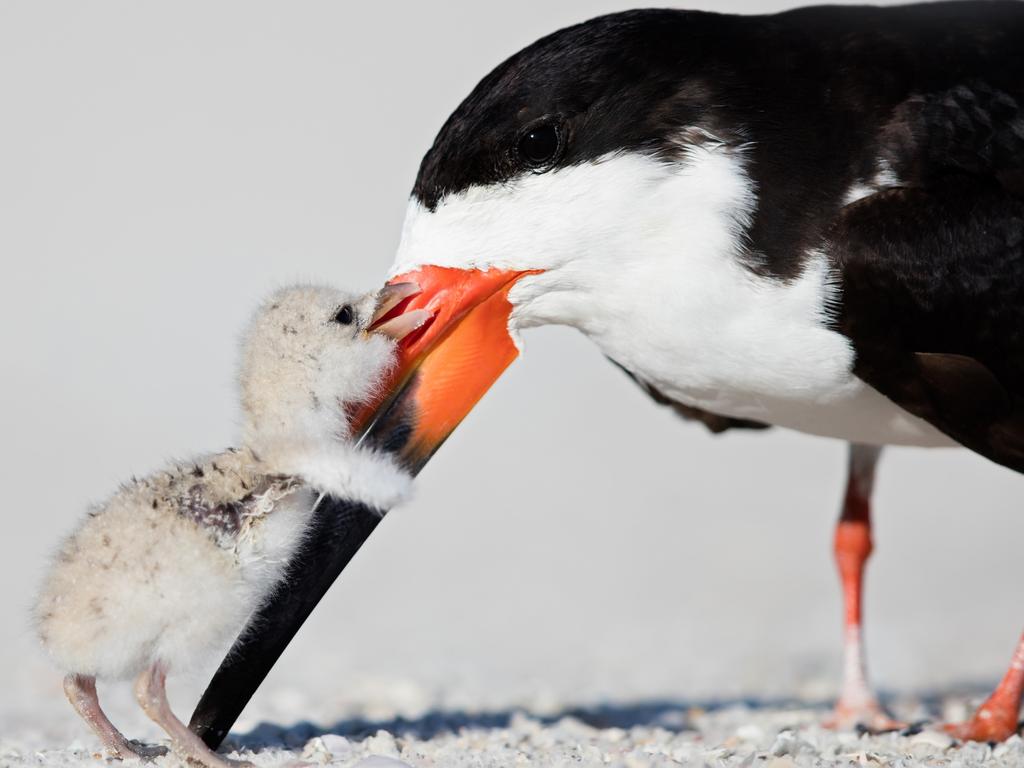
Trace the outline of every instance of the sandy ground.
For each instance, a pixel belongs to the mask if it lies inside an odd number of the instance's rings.
[[[675,700],[647,700],[630,703],[573,706],[549,697],[495,709],[452,706],[458,695],[434,696],[408,681],[376,686],[372,704],[357,690],[349,701],[316,701],[299,690],[281,687],[262,696],[261,720],[243,717],[224,750],[266,768],[304,764],[368,768],[446,768],[450,766],[614,766],[625,768],[672,766],[884,766],[1024,766],[1024,742],[1018,736],[1001,745],[959,744],[933,728],[917,726],[899,734],[835,733],[820,726],[828,707],[820,702],[764,700],[692,703]],[[0,741],[0,765],[5,767],[41,766],[76,767],[104,765],[95,740],[70,713],[55,690],[54,695],[37,700],[33,708],[7,717],[5,734]],[[932,717],[962,718],[977,697],[966,695],[940,697],[906,697],[889,702],[895,713],[910,722]],[[127,718],[134,732],[154,741],[157,734],[138,719]],[[183,765],[170,755],[156,761],[157,768]],[[115,709],[124,709],[126,691],[114,697]]]

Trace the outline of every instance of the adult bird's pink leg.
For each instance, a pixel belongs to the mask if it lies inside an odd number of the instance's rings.
[[[870,503],[876,465],[881,452],[881,447],[850,444],[847,487],[842,510],[835,533],[834,552],[842,587],[844,607],[844,653],[842,687],[833,715],[827,723],[829,727],[848,729],[859,725],[875,730],[890,730],[902,726],[885,713],[867,680],[862,628],[862,602],[864,569],[873,547],[870,516]]]
[[[1018,731],[1018,719],[1024,688],[1024,636],[1022,636],[1014,652],[1010,666],[1000,683],[968,722],[944,726],[951,735],[963,740],[999,742],[1007,739]]]
[[[115,758],[126,758],[134,756],[150,759],[166,754],[166,747],[150,747],[129,741],[110,721],[100,706],[94,677],[69,673],[64,680],[64,690],[73,707],[99,738],[108,755]]]

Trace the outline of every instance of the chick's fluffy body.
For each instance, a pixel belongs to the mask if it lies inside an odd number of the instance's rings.
[[[300,544],[317,501],[323,493],[362,502],[384,512],[403,498],[411,478],[386,456],[351,445],[347,410],[370,399],[394,360],[395,342],[365,331],[376,303],[373,295],[355,297],[329,288],[299,285],[273,294],[255,315],[243,339],[239,377],[244,447],[178,464],[123,486],[104,503],[94,508],[62,546],[43,585],[35,609],[36,630],[46,650],[66,672],[102,678],[129,678],[156,662],[173,669],[192,666],[198,658],[224,649],[260,605],[279,587],[288,562]],[[341,323],[334,319],[340,307],[351,307],[352,322]]]
[[[228,451],[176,466],[120,488],[107,502],[95,508],[63,545],[37,604],[37,630],[45,648],[62,669],[108,679],[132,678],[157,658],[175,669],[191,666],[197,658],[223,651],[251,613],[273,590],[302,537],[305,521],[316,499],[313,489],[290,480],[262,475],[248,452]]]

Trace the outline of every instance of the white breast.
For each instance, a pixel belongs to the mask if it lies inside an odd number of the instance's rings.
[[[903,411],[853,375],[854,352],[848,339],[829,328],[830,310],[839,298],[827,257],[821,253],[810,254],[803,274],[789,282],[756,275],[742,263],[746,235],[758,201],[755,188],[745,169],[745,149],[711,141],[685,148],[682,159],[670,161],[636,153],[614,153],[593,162],[449,195],[431,212],[412,202],[392,274],[429,264],[466,268],[545,269],[516,283],[509,296],[514,306],[509,332],[542,324],[563,324],[578,328],[615,361],[674,400],[723,415],[747,418],[815,434],[877,444],[943,445],[951,442],[928,424]]]
[[[852,374],[854,354],[848,339],[827,327],[827,308],[834,292],[823,255],[815,255],[801,278],[787,283],[755,276],[733,259],[705,262],[698,275],[686,271],[686,262],[677,258],[648,259],[625,270],[595,271],[575,282],[588,287],[568,293],[550,284],[564,281],[565,275],[547,273],[526,278],[513,290],[512,299],[520,303],[516,318],[522,326],[533,325],[536,311],[579,328],[614,360],[673,400],[718,414],[755,420],[812,434],[866,443],[931,446],[952,445],[952,441],[926,422],[906,412]]]

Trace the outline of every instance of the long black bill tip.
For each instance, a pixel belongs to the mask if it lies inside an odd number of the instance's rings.
[[[216,749],[226,736],[242,711],[301,626],[334,581],[381,521],[381,512],[358,503],[324,498],[314,515],[307,545],[293,558],[283,588],[254,615],[213,677],[194,711],[189,725],[212,749]]]
[[[304,622],[336,579],[375,529],[386,510],[377,510],[352,500],[335,500],[328,497],[321,502],[313,516],[305,542],[290,563],[281,587],[251,619],[216,672],[193,713],[189,726],[212,749],[216,749],[227,735],[238,717]],[[401,395],[384,407],[364,437],[364,444],[396,455],[414,475],[430,456],[411,461],[402,453],[410,436],[414,414],[406,395]]]

